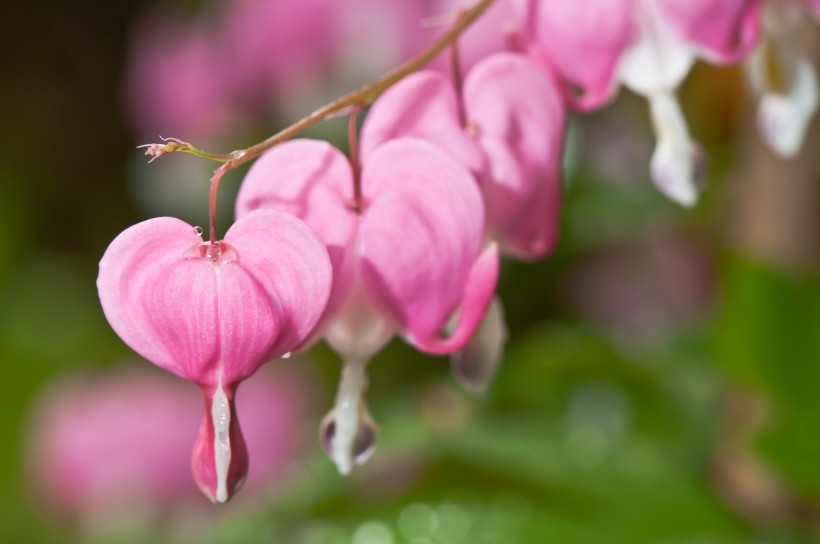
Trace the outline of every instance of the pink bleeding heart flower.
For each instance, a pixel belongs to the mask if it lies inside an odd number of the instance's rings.
[[[695,205],[705,162],[701,148],[691,137],[674,90],[682,81],[697,58],[720,64],[736,61],[751,52],[759,38],[760,0],[595,0],[591,2],[548,2],[536,0],[513,0],[522,24],[529,32],[526,48],[568,89],[575,87],[580,91],[568,90],[565,94],[570,104],[584,111],[602,106],[614,96],[620,82],[649,100],[651,116],[658,140],[651,162],[650,172],[657,187],[668,197],[685,206]]]
[[[420,138],[435,144],[474,173],[483,194],[487,217],[487,236],[498,243],[504,253],[520,259],[543,258],[554,247],[562,191],[561,168],[565,122],[564,106],[552,82],[532,61],[521,55],[510,53],[496,53],[479,62],[467,75],[462,96],[458,96],[455,88],[446,76],[430,70],[415,73],[385,92],[373,106],[364,124],[362,136],[362,153],[365,158],[385,142],[400,137]],[[455,377],[468,389],[479,392],[485,391],[501,362],[506,333],[500,299],[496,300],[477,333],[463,351],[453,355],[452,366]]]
[[[819,1],[769,0],[765,2],[763,22],[764,32],[763,44],[748,58],[747,69],[752,88],[760,99],[757,117],[758,129],[762,138],[771,149],[784,158],[794,157],[800,150],[808,127],[820,103],[816,70],[811,61],[801,49],[800,36],[806,20],[805,10],[812,10],[820,21],[820,5]]]
[[[493,244],[483,249],[484,215],[480,192],[468,171],[429,143],[412,139],[391,140],[366,156],[360,173],[361,198],[356,198],[354,174],[347,159],[334,147],[322,141],[298,140],[279,145],[257,161],[246,176],[237,199],[237,217],[241,217],[258,208],[282,209],[302,218],[313,227],[327,245],[333,266],[333,292],[318,333],[346,360],[334,411],[328,415],[322,430],[323,443],[342,474],[365,461],[373,451],[375,429],[363,399],[366,363],[397,332],[421,351],[434,354],[449,354],[464,347],[481,321],[493,295],[498,275],[498,254]],[[458,319],[449,334],[443,334],[456,313]]]
[[[385,142],[398,137],[419,138],[433,143],[471,171],[479,182],[487,214],[487,234],[507,254],[520,259],[542,259],[553,247],[557,237],[557,224],[562,193],[561,164],[565,126],[564,107],[550,79],[532,62],[522,55],[511,53],[497,53],[481,61],[466,75],[463,96],[459,96],[448,78],[434,71],[422,71],[409,76],[383,94],[372,108],[364,124],[362,134],[362,152],[364,160]]]
[[[197,485],[214,502],[224,502],[241,487],[247,471],[247,452],[235,412],[234,395],[239,383],[253,374],[263,363],[291,351],[307,338],[323,312],[330,292],[331,271],[326,249],[313,231],[298,219],[278,212],[262,211],[247,215],[231,227],[222,242],[203,242],[198,230],[180,220],[166,217],[148,220],[127,229],[112,242],[101,261],[97,284],[103,310],[114,331],[135,351],[158,366],[199,385],[205,396],[206,410],[194,449],[192,467]]]

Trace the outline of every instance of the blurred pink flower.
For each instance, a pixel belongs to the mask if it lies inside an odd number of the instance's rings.
[[[215,502],[225,502],[242,486],[247,470],[247,453],[235,411],[234,394],[239,383],[252,375],[264,363],[293,350],[310,335],[325,307],[330,291],[331,272],[327,252],[315,233],[304,222],[286,214],[267,210],[249,214],[237,221],[226,233],[224,241],[203,242],[199,231],[180,220],[166,217],[148,220],[127,229],[112,242],[102,259],[97,284],[102,307],[112,328],[132,349],[156,365],[199,385],[205,396],[206,409],[194,450],[192,465],[194,477],[203,492]]]
[[[132,31],[129,60],[125,78],[125,96],[128,116],[139,137],[155,138],[158,133],[189,138],[209,138],[226,126],[234,108],[230,78],[224,73],[225,55],[214,35],[214,29],[204,22],[188,23],[166,10],[159,9],[145,14]]]
[[[595,250],[579,261],[568,274],[566,292],[572,305],[593,323],[603,326],[631,341],[651,339],[657,335],[667,333],[685,325],[694,323],[708,312],[716,293],[716,265],[710,247],[692,235],[662,229],[642,234],[636,239],[611,244]]]
[[[289,86],[310,75],[325,72],[339,35],[337,20],[348,6],[335,0],[232,0],[219,6],[225,12],[215,37],[227,60],[226,65],[220,69],[220,76],[230,81],[236,96],[254,104],[266,105],[281,88]]]
[[[158,134],[171,135],[191,140],[212,140],[225,131],[234,131],[253,119],[270,120],[280,98],[303,94],[311,87],[343,86],[357,86],[391,68],[422,49],[430,36],[423,31],[422,23],[429,9],[427,0],[350,0],[343,3],[335,0],[222,0],[211,3],[194,17],[187,19],[168,9],[153,9],[145,13],[132,31],[125,83],[125,100],[130,122],[141,137],[154,137]]]
[[[44,512],[58,518],[82,524],[113,523],[122,516],[141,515],[150,523],[196,504],[197,490],[190,478],[190,450],[196,438],[195,429],[201,417],[201,401],[195,388],[155,371],[129,366],[94,375],[80,376],[54,383],[44,389],[35,403],[30,421],[27,461],[33,499]],[[313,420],[312,401],[314,395],[307,380],[292,368],[262,371],[244,384],[238,406],[244,415],[242,424],[249,452],[254,456],[247,483],[250,492],[279,492],[286,483],[285,472],[306,450],[304,430],[307,422]]]

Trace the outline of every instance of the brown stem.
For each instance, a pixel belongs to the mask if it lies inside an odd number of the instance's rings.
[[[210,153],[196,148],[189,144],[164,149],[162,154],[179,151],[194,154],[201,157],[224,163],[228,170],[238,167],[258,157],[275,146],[293,137],[307,128],[351,106],[366,106],[373,103],[379,95],[408,75],[425,66],[448,46],[452,44],[461,34],[466,29],[496,1],[494,0],[479,0],[474,6],[461,12],[453,26],[420,54],[375,80],[329,103],[263,141],[245,149],[237,150],[227,154]]]
[[[453,81],[456,94],[458,110],[459,121],[462,128],[466,127],[467,123],[466,109],[464,103],[462,91],[463,89],[463,82],[459,43],[457,37],[450,45],[451,68],[453,77]],[[460,11],[458,17],[458,21],[464,16],[464,12]]]
[[[361,187],[361,168],[359,148],[358,131],[357,120],[361,107],[357,105],[352,108],[349,114],[348,123],[348,138],[350,161],[352,169],[354,194],[354,208],[357,212],[361,211],[362,198]]]
[[[232,167],[231,162],[226,162],[216,169],[210,181],[209,196],[209,240],[211,244],[211,252],[215,249],[218,242],[216,226],[216,222],[218,195],[219,186],[222,178]]]

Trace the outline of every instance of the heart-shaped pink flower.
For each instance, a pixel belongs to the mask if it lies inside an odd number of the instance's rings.
[[[421,351],[436,354],[452,353],[464,347],[478,326],[492,298],[498,276],[498,255],[494,245],[484,248],[484,211],[478,186],[465,168],[429,143],[413,139],[391,140],[366,156],[361,173],[361,201],[354,198],[354,176],[347,158],[336,148],[322,141],[296,140],[278,146],[257,161],[246,176],[237,199],[237,217],[263,207],[292,212],[312,226],[327,245],[333,265],[333,292],[319,331],[346,362],[335,411],[325,423],[325,443],[343,474],[366,459],[372,450],[374,431],[362,397],[366,384],[365,365],[396,332]],[[457,320],[448,334],[444,334],[457,312]]]
[[[316,234],[303,222],[287,214],[260,210],[237,221],[219,243],[203,242],[199,232],[181,220],[166,217],[147,220],[124,231],[111,244],[102,259],[97,284],[102,307],[112,328],[132,349],[156,365],[199,385],[205,394],[206,410],[194,450],[192,470],[199,487],[212,501],[225,502],[241,485],[247,471],[247,454],[234,409],[234,395],[239,382],[249,377],[264,363],[294,349],[306,339],[321,316],[330,293],[331,271],[327,252]]]
[[[503,252],[520,259],[536,259],[544,257],[553,247],[557,238],[557,225],[562,194],[561,165],[565,127],[564,107],[559,94],[550,79],[531,61],[523,55],[511,53],[496,53],[479,62],[466,76],[462,97],[457,96],[455,88],[446,76],[431,70],[416,72],[385,92],[373,106],[364,124],[362,134],[362,152],[365,163],[370,154],[389,140],[402,137],[420,138],[434,144],[471,171],[479,183],[486,207],[488,236],[497,242]],[[462,126],[459,102],[463,103],[466,125]]]

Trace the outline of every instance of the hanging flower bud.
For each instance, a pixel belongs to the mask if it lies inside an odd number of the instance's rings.
[[[818,107],[818,84],[816,71],[811,62],[801,50],[799,42],[800,32],[804,25],[805,16],[804,9],[812,9],[820,21],[820,1],[815,3],[780,0],[770,0],[765,4],[764,17],[764,41],[749,59],[747,66],[752,88],[760,98],[757,121],[760,135],[770,148],[784,158],[794,157],[799,151],[809,124]]]
[[[347,160],[337,149],[324,142],[298,139],[278,146],[257,161],[246,176],[237,199],[237,217],[241,217],[258,208],[280,209],[296,214],[312,226],[327,245],[333,265],[333,291],[319,331],[346,362],[335,408],[323,425],[323,443],[343,474],[370,455],[376,431],[363,398],[367,383],[365,366],[396,332],[420,350],[434,354],[448,354],[463,348],[479,325],[494,293],[498,271],[498,254],[493,244],[483,250],[484,214],[480,193],[470,173],[438,149],[421,140],[401,139],[384,144],[367,155],[358,181]],[[450,334],[442,333],[456,311],[459,317]],[[359,182],[360,193],[353,188]]]
[[[423,139],[435,144],[473,172],[482,191],[487,212],[487,237],[497,242],[504,253],[521,260],[543,258],[554,247],[562,192],[561,167],[565,124],[563,104],[552,82],[535,64],[521,54],[499,53],[483,59],[467,74],[463,95],[459,97],[449,78],[435,71],[422,71],[409,76],[383,94],[371,109],[363,127],[362,150],[365,157],[389,139],[408,136]],[[454,376],[467,388],[476,392],[485,391],[501,363],[506,334],[500,300],[496,302],[465,350],[452,356]]]
[[[327,254],[320,240],[304,223],[284,213],[265,211],[247,215],[231,227],[222,242],[203,242],[198,230],[175,218],[150,219],[127,229],[112,242],[101,261],[97,285],[103,310],[114,331],[135,351],[158,366],[199,385],[205,395],[206,409],[194,450],[192,469],[199,488],[214,502],[225,502],[241,486],[247,471],[247,454],[234,407],[234,394],[239,383],[253,374],[263,363],[293,350],[310,334],[325,307],[330,291],[331,271]]]

